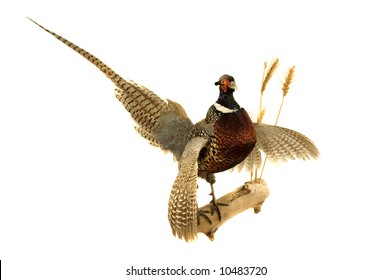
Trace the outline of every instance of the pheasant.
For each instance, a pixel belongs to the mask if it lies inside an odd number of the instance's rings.
[[[95,56],[59,35],[51,31],[29,18],[34,23],[91,62],[113,82],[116,87],[115,96],[120,101],[136,123],[136,131],[152,145],[172,153],[178,164],[178,173],[171,190],[168,206],[168,219],[174,235],[189,242],[197,237],[197,220],[200,214],[198,210],[197,197],[197,177],[203,178],[210,184],[212,198],[211,205],[215,207],[219,216],[218,206],[215,199],[213,185],[215,181],[215,173],[222,172],[236,166],[259,167],[262,149],[270,161],[285,161],[289,159],[300,159],[304,160],[318,157],[319,151],[311,140],[302,134],[290,129],[272,125],[253,123],[245,110],[235,100],[233,94],[236,88],[235,79],[229,75],[222,75],[214,85],[219,86],[219,95],[217,100],[209,109],[204,119],[195,124],[190,120],[182,106],[176,102],[162,99],[149,89],[131,80],[126,80],[119,75]]]

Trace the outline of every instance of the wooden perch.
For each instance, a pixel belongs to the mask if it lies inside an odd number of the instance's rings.
[[[211,204],[207,204],[199,209],[201,211],[210,219],[211,223],[204,217],[200,216],[199,219],[198,232],[204,233],[206,235],[213,241],[215,232],[228,220],[238,214],[248,209],[253,208],[255,213],[259,213],[263,203],[269,194],[269,190],[265,181],[258,178],[259,182],[248,182],[231,192],[217,199],[217,204],[229,204],[226,206],[219,206],[221,214],[221,221],[219,221],[216,212],[211,212]]]

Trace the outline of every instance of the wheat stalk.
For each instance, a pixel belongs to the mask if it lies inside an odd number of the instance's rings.
[[[292,66],[288,71],[286,75],[285,76],[284,81],[281,88],[283,94],[279,109],[278,113],[276,118],[275,125],[277,125],[282,109],[284,103],[285,97],[288,93],[290,88],[290,86],[293,81],[295,70],[295,66]],[[263,174],[266,163],[267,157],[266,155],[265,158],[263,162],[262,167],[261,173],[259,179],[261,179]]]
[[[284,82],[281,87],[283,95],[282,99],[278,113],[275,123],[275,125],[277,125],[280,115],[284,101],[286,95],[287,95],[290,88],[290,86],[293,81],[295,69],[295,66],[292,66],[288,71],[286,75],[285,76]]]
[[[268,83],[272,77],[276,70],[279,65],[279,59],[277,58],[273,60],[269,67],[267,62],[264,62],[264,67],[262,79],[262,83],[260,95],[260,105],[259,107],[260,113],[257,118],[257,122],[260,123],[262,122],[262,117],[263,117],[262,113],[262,109],[263,95],[266,89],[266,87]]]
[[[266,67],[264,69],[264,73],[262,83],[261,92],[261,94],[262,96],[264,92],[268,83],[279,65],[279,59],[277,58],[273,60],[269,67]],[[265,65],[266,66],[266,62]]]
[[[288,71],[285,77],[285,81],[282,86],[283,96],[286,96],[290,88],[290,86],[293,81],[295,69],[295,66],[292,66]]]
[[[266,87],[276,70],[279,65],[279,59],[277,58],[272,61],[272,62],[268,68],[268,64],[265,60],[264,65],[262,79],[262,83],[261,87],[260,96],[259,113],[257,117],[257,123],[261,123],[266,110],[262,108],[263,99],[263,95],[265,91]],[[256,167],[254,171],[253,169],[250,174],[250,182],[253,182],[253,176],[256,181],[258,176],[257,174],[258,170]]]

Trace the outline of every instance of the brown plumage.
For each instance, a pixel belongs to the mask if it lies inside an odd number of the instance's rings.
[[[197,235],[197,177],[205,178],[211,185],[213,195],[213,185],[215,181],[214,173],[221,172],[236,166],[245,166],[249,169],[260,164],[260,150],[264,151],[272,161],[284,161],[288,159],[302,159],[317,158],[319,153],[312,141],[305,136],[293,130],[270,125],[253,123],[245,110],[235,101],[233,94],[236,88],[235,82],[232,76],[224,75],[214,84],[219,86],[219,96],[215,104],[210,107],[204,119],[194,125],[180,104],[170,100],[165,101],[148,89],[132,81],[125,80],[100,60],[88,52],[30,19],[41,28],[52,35],[92,63],[116,85],[115,95],[129,113],[137,125],[136,131],[153,145],[172,153],[178,162],[179,170],[170,194],[168,209],[168,217],[174,235],[189,241],[194,239]]]

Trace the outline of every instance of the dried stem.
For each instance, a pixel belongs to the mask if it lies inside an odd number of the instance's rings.
[[[260,114],[261,114],[262,110],[263,95],[264,91],[262,91],[262,87],[261,88],[260,97],[259,112],[260,112],[257,118],[257,122],[260,123],[262,120],[262,118]],[[268,65],[266,61],[264,62],[264,66],[262,78],[262,84],[263,86],[263,80],[264,82],[267,66]]]
[[[265,91],[267,85],[279,65],[279,59],[277,58],[273,60],[269,67],[268,66],[267,62],[264,62],[264,69],[262,79],[262,83],[260,97],[260,114],[258,115],[257,122],[260,123],[261,123],[263,115],[261,115],[262,113],[262,109],[263,95]]]
[[[295,66],[292,66],[288,71],[285,77],[285,81],[282,86],[283,96],[285,97],[287,94],[290,88],[290,86],[293,81],[295,69]]]
[[[264,74],[262,82],[261,93],[262,96],[264,92],[268,83],[275,72],[277,68],[279,65],[279,60],[277,57],[271,64],[270,66],[264,69]]]
[[[266,87],[271,78],[275,72],[279,65],[279,59],[277,58],[272,61],[272,62],[268,68],[268,62],[264,62],[264,66],[262,79],[262,83],[260,95],[260,98],[259,113],[257,117],[257,123],[261,123],[263,119],[265,113],[265,109],[262,108],[263,99],[263,95],[266,89]],[[254,179],[256,183],[258,178],[257,173],[258,170],[255,166],[255,170],[254,172],[252,171],[250,175],[250,182],[254,181],[253,180],[253,174],[255,173]]]
[[[282,98],[277,116],[276,118],[275,125],[277,125],[282,109],[284,102],[286,94],[287,95],[290,88],[290,86],[293,81],[295,69],[295,66],[292,66],[288,71],[286,75],[285,76],[284,82],[281,87],[283,95]],[[266,156],[263,162],[260,177],[261,179],[264,171],[264,169],[266,164],[267,156]]]

